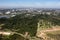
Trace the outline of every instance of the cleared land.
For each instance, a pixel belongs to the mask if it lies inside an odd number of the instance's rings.
[[[44,29],[46,30],[42,30],[36,35],[39,37],[43,38],[45,40],[60,40],[60,27],[53,27],[55,28]]]

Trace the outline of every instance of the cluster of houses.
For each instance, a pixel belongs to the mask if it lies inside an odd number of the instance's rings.
[[[60,14],[60,10],[52,10],[54,9],[50,10],[44,9],[46,10],[42,9],[44,10],[40,9],[41,10],[37,9],[33,9],[29,8],[31,9],[21,9],[23,10],[19,9],[6,9],[0,10],[0,17],[13,17],[17,15],[26,13],[26,17],[28,14],[28,16],[32,14],[33,14],[33,16],[36,14],[45,14],[52,15],[50,14],[55,15],[56,15]]]

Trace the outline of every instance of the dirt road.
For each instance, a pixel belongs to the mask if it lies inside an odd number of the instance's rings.
[[[43,30],[42,30],[39,32],[37,34],[38,37],[42,37],[43,39],[47,39],[48,37],[46,33],[49,32],[51,32],[60,31],[60,27],[53,27],[55,28],[51,28]]]

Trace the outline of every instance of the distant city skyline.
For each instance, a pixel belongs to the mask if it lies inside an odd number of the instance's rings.
[[[0,0],[0,8],[12,8],[17,7],[15,8],[22,7],[31,7],[44,8],[60,8],[60,0]]]

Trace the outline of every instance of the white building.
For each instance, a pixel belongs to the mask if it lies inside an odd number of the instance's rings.
[[[1,15],[4,13],[0,12],[0,16]]]
[[[12,12],[8,11],[4,14],[10,14]]]

